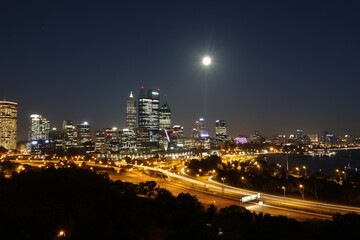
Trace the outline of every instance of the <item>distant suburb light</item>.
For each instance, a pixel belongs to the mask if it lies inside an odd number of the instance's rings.
[[[207,56],[205,56],[202,60],[203,65],[207,66],[211,64],[211,58]]]
[[[66,236],[65,231],[61,230],[58,234],[58,237],[65,237]]]

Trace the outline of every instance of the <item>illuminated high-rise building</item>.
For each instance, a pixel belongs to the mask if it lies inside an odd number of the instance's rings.
[[[94,130],[93,142],[94,140],[94,148],[95,152],[104,153],[106,152],[105,136],[105,132],[103,131],[96,130],[95,132]]]
[[[146,152],[150,147],[149,134],[149,130],[145,128],[137,128],[135,129],[136,139],[136,151],[142,152],[142,151]]]
[[[133,130],[136,126],[136,102],[133,96],[132,92],[130,92],[130,95],[126,102],[126,128],[130,130]]]
[[[34,114],[30,115],[30,120],[29,139],[30,141],[39,140],[47,140],[49,139],[50,125],[50,121],[41,115],[37,114]]]
[[[205,120],[204,118],[199,118],[199,120],[195,122],[196,126],[197,127],[193,128],[193,133],[192,135],[194,139],[193,139],[195,142],[193,147],[203,149],[210,149],[210,136],[206,129]]]
[[[52,128],[49,132],[49,138],[50,142],[53,146],[53,148],[57,150],[62,149],[63,149],[64,132],[60,130],[55,129],[57,128]]]
[[[193,130],[194,132],[194,137],[202,138],[207,137],[209,137],[209,135],[206,129],[205,120],[204,118],[199,118],[199,120],[195,122],[196,126]]]
[[[296,135],[295,135],[297,140],[301,140],[303,136],[303,131],[301,129],[297,129],[296,131]]]
[[[138,101],[138,127],[147,129],[149,132],[149,147],[154,148],[158,147],[159,135],[159,115],[160,89],[155,90],[153,89],[144,89],[142,86],[140,93]]]
[[[123,129],[119,131],[120,145],[120,150],[123,151],[129,152],[130,151],[135,151],[136,147],[136,135],[134,131],[135,130]]]
[[[5,148],[9,150],[13,150],[16,149],[17,137],[17,115],[18,107],[17,103],[13,102],[6,101],[4,100],[5,101],[0,101],[0,146]]]
[[[81,145],[87,142],[90,142],[91,140],[90,130],[90,126],[88,122],[84,121],[86,122],[81,123],[77,125],[77,139],[78,145]]]
[[[250,137],[250,141],[253,143],[263,143],[265,140],[266,139],[262,137],[260,133],[261,132],[259,132],[256,130],[255,130],[253,135]]]
[[[171,144],[170,149],[179,148],[184,148],[184,127],[179,125],[175,125],[172,127],[172,131],[169,131],[169,135],[171,140]]]
[[[159,128],[162,130],[167,130],[171,129],[171,111],[169,105],[166,103],[160,107],[159,114]]]
[[[104,130],[105,136],[104,134],[105,139],[106,149],[108,152],[118,152],[120,148],[119,130],[115,127],[111,128],[105,128]]]
[[[215,137],[216,141],[221,142],[225,142],[227,139],[227,132],[226,125],[224,120],[216,120],[215,125]]]
[[[77,144],[77,135],[75,127],[74,122],[70,120],[64,120],[63,122],[62,129],[64,133],[64,137],[63,144],[64,148],[67,149],[73,147],[75,147]]]

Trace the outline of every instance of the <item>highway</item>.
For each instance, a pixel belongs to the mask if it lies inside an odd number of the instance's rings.
[[[114,180],[119,180],[131,182],[136,184],[140,182],[149,181],[156,181],[159,186],[165,188],[176,195],[182,192],[191,194],[196,196],[200,202],[207,206],[214,204],[218,209],[232,205],[237,205],[242,206],[249,210],[257,213],[262,212],[265,214],[286,216],[301,221],[314,218],[319,219],[331,219],[334,214],[339,213],[343,214],[353,212],[360,214],[360,208],[349,206],[302,200],[263,193],[261,193],[261,199],[258,199],[243,203],[239,200],[245,196],[254,195],[259,193],[253,191],[234,187],[214,181],[211,177],[207,178],[201,177],[193,177],[185,173],[185,168],[182,168],[180,173],[176,174],[160,168],[140,165],[131,165],[132,169],[121,174],[115,172],[109,173],[109,177]],[[47,162],[59,162],[57,161],[14,160],[14,162],[36,166],[43,166]],[[146,174],[147,170],[160,172],[163,176],[167,176],[167,178],[152,177]],[[115,166],[108,166],[118,171],[123,167],[130,165],[123,162]],[[88,166],[104,168],[104,164],[98,164],[90,162],[85,162]],[[76,164],[81,164],[83,161],[75,161]]]

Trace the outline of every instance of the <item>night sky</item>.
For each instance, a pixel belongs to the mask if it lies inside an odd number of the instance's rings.
[[[33,113],[42,114],[50,120],[52,127],[60,128],[62,120],[67,119],[77,122],[88,121],[92,126],[92,130],[108,127],[125,127],[125,102],[131,90],[137,99],[141,87],[160,88],[172,110],[174,124],[184,125],[187,136],[198,117],[205,117],[211,134],[216,119],[225,119],[232,137],[241,134],[251,135],[255,129],[265,136],[271,136],[275,133],[291,134],[299,128],[307,134],[321,133],[325,130],[341,135],[350,133],[360,137],[360,98],[360,7],[357,1],[139,1],[67,1],[63,0],[35,1],[1,0],[0,5],[0,60],[1,98],[19,103],[19,140],[27,138],[29,115]],[[213,60],[212,66],[206,70],[201,64],[201,57],[209,54]]]

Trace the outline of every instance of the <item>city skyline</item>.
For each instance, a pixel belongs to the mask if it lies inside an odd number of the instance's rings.
[[[127,118],[126,112],[129,106],[129,99],[130,101],[130,111],[133,116],[129,117],[131,118],[135,117],[137,119],[131,120],[131,125],[137,127],[142,127],[137,125],[138,119],[138,110],[135,106],[135,111],[132,105],[138,105],[138,98],[133,96],[133,91],[130,91],[130,96],[124,101],[123,106],[125,109],[125,115],[120,125],[121,127],[118,125],[106,126],[102,126],[98,128],[92,127],[91,132],[100,131],[107,129],[115,128],[119,130],[125,129],[129,129],[127,121],[129,121]],[[224,122],[225,120],[220,118],[210,122],[206,119],[200,117],[193,121],[193,126],[188,129],[184,129],[185,137],[192,137],[194,129],[196,129],[199,121],[203,121],[206,125],[206,129],[210,137],[215,139],[217,138],[216,134],[219,122],[219,121]],[[298,128],[296,129],[290,129],[284,132],[273,132],[268,135],[263,134],[256,129],[247,133],[241,132],[234,135],[229,134],[229,138],[234,139],[239,136],[244,137],[250,137],[254,135],[259,134],[264,137],[270,139],[276,135],[284,135],[284,137],[296,136],[299,131],[303,132],[304,129]],[[60,119],[55,120],[55,122],[59,122],[62,123],[58,126],[53,124],[53,120],[49,120],[45,119],[48,125],[48,130],[52,129],[56,130],[65,129],[64,124],[65,122],[70,121],[72,125],[89,124],[89,120],[76,121],[72,120],[64,120],[69,118],[63,118],[63,120]],[[320,129],[314,132],[310,132],[304,131],[304,135],[317,135],[319,136],[325,133],[333,134],[337,137],[342,137],[347,135],[351,135],[353,137],[360,137],[357,135],[352,134],[352,132],[334,133],[338,131],[329,131],[326,129]],[[37,118],[43,114],[33,113],[28,117],[28,123],[23,140],[18,137],[17,141],[32,140],[29,135],[32,130],[32,122],[34,117]],[[159,110],[165,106],[169,108],[166,100],[163,100],[159,95],[158,104]],[[151,94],[152,89],[145,88],[142,86],[139,92],[139,98],[142,98],[142,90],[148,91],[150,92],[146,94]],[[182,123],[172,123],[171,126],[180,126]],[[160,89],[157,89],[156,92],[160,93]],[[17,135],[19,135],[19,131],[17,131]],[[93,123],[90,124],[94,127]],[[226,128],[228,129],[228,125]]]
[[[1,96],[18,104],[18,140],[26,139],[28,132],[29,116],[34,113],[42,114],[50,120],[52,125],[59,128],[63,119],[71,119],[77,123],[89,121],[95,130],[114,126],[121,128],[125,127],[125,103],[130,90],[137,90],[142,86],[161,89],[172,109],[172,123],[183,125],[187,136],[194,126],[194,121],[200,117],[205,118],[213,135],[213,123],[220,118],[226,121],[229,135],[235,137],[239,134],[251,134],[256,130],[265,136],[294,133],[298,127],[308,134],[321,133],[326,130],[337,135],[351,134],[360,136],[357,90],[359,86],[359,39],[359,4],[353,0],[345,4],[338,1],[294,2],[281,1],[274,3],[263,1],[249,3],[239,2],[222,3],[214,1],[175,4],[167,3],[127,3],[111,2],[107,4],[98,2],[56,3],[31,3],[24,1],[1,3],[0,16],[4,36],[1,40],[0,75],[2,86]],[[212,57],[211,68],[205,70],[201,62],[204,55]]]
[[[358,234],[360,215],[360,103],[358,98],[360,86],[360,1],[325,0],[269,1],[220,0],[170,1],[156,0],[120,1],[116,0],[36,1],[0,1],[0,187],[2,194],[0,201],[1,226],[0,239],[260,239],[264,238],[293,239],[350,239]]]

